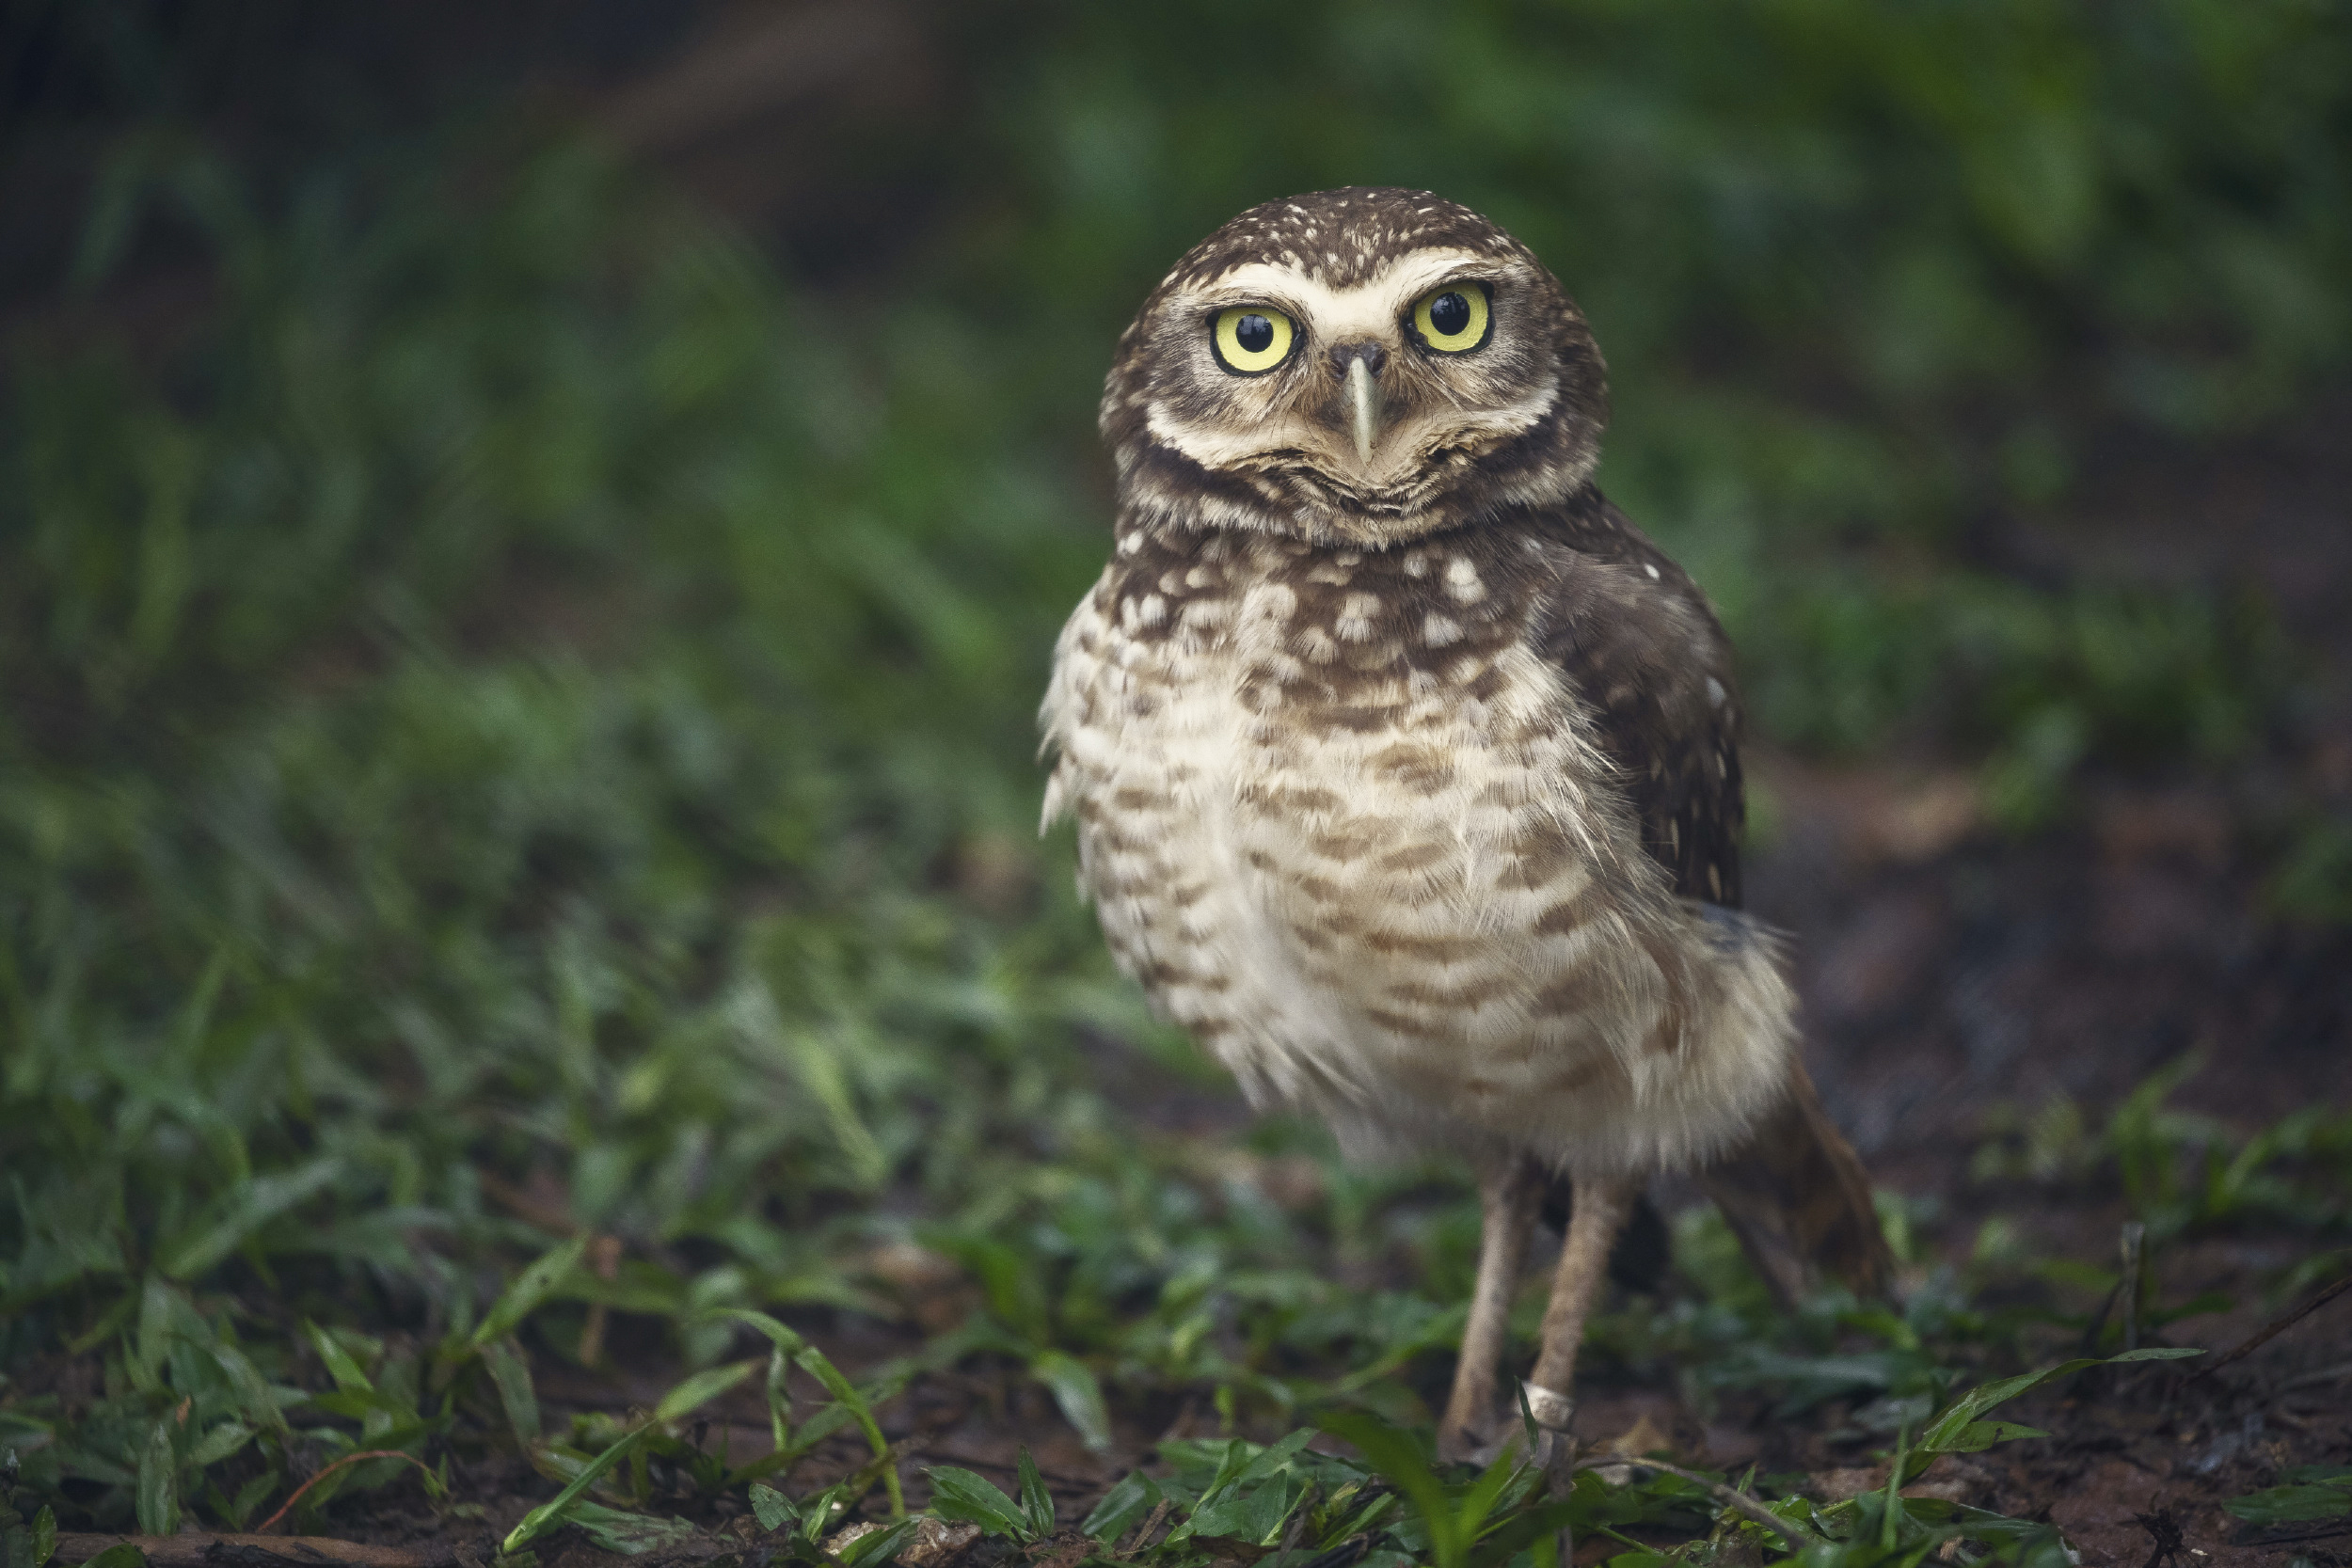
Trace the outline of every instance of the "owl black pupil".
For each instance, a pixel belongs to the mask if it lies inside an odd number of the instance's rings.
[[[1432,302],[1429,313],[1431,324],[1438,335],[1450,337],[1462,333],[1469,326],[1471,311],[1468,300],[1459,293],[1446,293]]]
[[[1272,324],[1264,315],[1244,314],[1235,325],[1235,341],[1243,351],[1253,355],[1264,352],[1272,346],[1275,335]]]

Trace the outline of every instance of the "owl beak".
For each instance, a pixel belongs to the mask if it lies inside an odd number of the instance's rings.
[[[1358,355],[1349,358],[1345,383],[1345,399],[1356,451],[1359,463],[1369,466],[1378,428],[1382,401],[1379,388],[1367,362],[1369,356]]]

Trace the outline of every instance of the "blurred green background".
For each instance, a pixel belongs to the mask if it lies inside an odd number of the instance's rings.
[[[1462,1282],[1464,1212],[1384,1207],[1385,1179],[1332,1174],[1306,1222],[1105,1096],[1117,1061],[1141,1053],[1161,1084],[1202,1081],[1107,967],[1057,838],[1039,844],[1032,716],[1055,629],[1104,558],[1110,496],[1091,414],[1114,338],[1146,290],[1196,238],[1258,199],[1345,182],[1425,185],[1490,214],[1536,249],[1584,306],[1611,363],[1615,410],[1601,482],[1712,594],[1742,652],[1761,751],[1965,770],[1991,834],[2063,834],[2087,777],[2251,777],[2268,918],[2324,924],[2352,917],[2352,816],[2317,757],[2344,743],[2338,442],[2352,354],[2352,27],[2334,3],[1320,4],[397,8],[12,0],[0,12],[0,301],[9,354],[0,441],[0,1371],[128,1336],[156,1290],[229,1292],[212,1329],[295,1379],[294,1317],[462,1332],[516,1262],[574,1227],[628,1243],[619,1280],[575,1280],[545,1339],[573,1353],[596,1301],[663,1324],[715,1304],[876,1303],[859,1249],[916,1233],[989,1281],[997,1348],[1073,1350],[1111,1386],[1274,1375],[1288,1353],[1376,1364]],[[117,1370],[122,1430],[31,1447],[96,1517],[128,1517],[150,1370]],[[1427,1264],[1419,1295],[1315,1297],[1318,1267],[1404,1251]],[[1248,1303],[1257,1341],[1187,1330],[1212,1278]],[[54,1436],[69,1406],[24,1393],[0,1418]],[[2237,511],[2175,475],[2251,474]],[[664,1354],[707,1361],[726,1332],[677,1327]],[[1231,1162],[1322,1147],[1277,1124]]]

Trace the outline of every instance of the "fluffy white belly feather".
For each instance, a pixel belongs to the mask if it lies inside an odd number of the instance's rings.
[[[1636,1171],[1688,1164],[1741,1133],[1786,1083],[1792,1000],[1768,945],[1745,923],[1675,898],[1636,839],[1572,691],[1511,626],[1447,660],[1411,659],[1380,633],[1378,594],[1325,626],[1302,626],[1296,592],[1246,559],[1220,570],[1138,592],[1116,561],[1064,629],[1042,718],[1057,753],[1045,816],[1077,816],[1083,891],[1093,896],[1113,954],[1163,1010],[1233,1070],[1253,1102],[1288,1101],[1326,1116],[1355,1152],[1524,1151],[1572,1172]]]

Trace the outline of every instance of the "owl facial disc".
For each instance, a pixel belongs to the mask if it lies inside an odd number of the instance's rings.
[[[1581,314],[1526,247],[1477,214],[1421,191],[1353,189],[1309,195],[1251,209],[1197,246],[1150,296],[1123,341],[1106,388],[1102,416],[1126,501],[1175,520],[1380,546],[1492,515],[1502,506],[1556,504],[1590,478],[1605,412],[1604,370]]]

